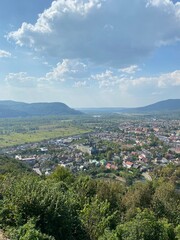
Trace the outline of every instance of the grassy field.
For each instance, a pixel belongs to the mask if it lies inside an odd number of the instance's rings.
[[[0,148],[28,143],[33,142],[38,142],[44,140],[57,138],[75,135],[89,132],[91,130],[82,126],[76,122],[75,123],[73,119],[67,119],[49,118],[35,118],[31,119],[8,119],[0,120]]]

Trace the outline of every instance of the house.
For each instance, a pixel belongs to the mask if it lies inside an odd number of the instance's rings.
[[[165,158],[163,158],[160,160],[162,164],[168,164],[170,162]]]
[[[111,164],[109,163],[107,163],[105,167],[107,169],[111,169]]]
[[[119,168],[115,165],[110,163],[107,163],[105,167],[107,169],[117,170]]]
[[[84,145],[77,145],[77,149],[83,152],[84,153],[89,153],[87,154],[91,155],[95,152],[95,148],[93,147],[88,146]]]
[[[123,167],[130,169],[133,165],[133,162],[129,161],[124,161],[123,163]]]
[[[30,165],[34,165],[36,161],[36,158],[34,157],[29,157],[27,158],[22,158],[21,161],[24,161],[22,162],[26,163]]]
[[[118,168],[116,165],[112,164],[111,165],[111,169],[115,170],[119,169]]]
[[[47,152],[49,150],[45,147],[41,147],[40,150],[42,152]]]
[[[98,162],[96,159],[91,160],[90,158],[89,163],[95,165],[96,166],[100,166],[99,160]]]

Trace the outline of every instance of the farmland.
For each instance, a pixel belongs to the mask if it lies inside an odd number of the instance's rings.
[[[68,117],[68,120],[64,117],[46,117],[42,118],[36,117],[36,118],[2,119],[0,121],[0,148],[6,147],[23,144],[25,143],[38,142],[49,139],[63,137],[85,133],[90,131],[90,128],[84,127],[79,124],[77,124],[73,117]]]

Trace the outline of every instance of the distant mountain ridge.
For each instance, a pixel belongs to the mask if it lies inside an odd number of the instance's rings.
[[[169,100],[165,100],[154,103],[143,107],[131,108],[124,109],[121,111],[126,112],[135,112],[139,113],[154,112],[165,112],[180,111],[180,99],[167,99]]]
[[[116,107],[102,108],[89,108],[79,109],[82,111],[86,113],[155,113],[170,112],[179,111],[180,113],[180,99],[167,99],[169,100],[160,101],[156,103],[151,104],[143,107],[129,108]]]
[[[79,109],[80,111],[71,108],[65,104],[60,102],[54,102],[50,103],[46,102],[36,103],[30,103],[18,102],[9,100],[5,101],[0,101],[0,118],[24,117],[40,116],[61,115],[77,115],[84,114],[81,112],[90,113],[145,113],[156,113],[180,111],[180,99],[167,99],[169,100],[160,101],[156,103],[151,104],[147,106],[134,108],[124,108],[120,107],[110,108],[85,108]]]
[[[19,102],[7,100],[8,101],[0,101],[0,118],[20,117],[42,116],[59,115],[77,115],[82,114],[81,112],[76,110],[69,107],[65,104],[60,102],[44,103],[29,103]]]

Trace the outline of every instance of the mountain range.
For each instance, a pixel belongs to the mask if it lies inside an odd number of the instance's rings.
[[[143,113],[161,113],[178,112],[176,111],[180,112],[180,99],[167,99],[169,100],[160,101],[156,103],[148,105],[143,107],[127,108],[118,107],[114,108],[84,108],[78,110],[85,112],[86,113]]]
[[[7,101],[0,101],[0,118],[18,117],[22,117],[41,116],[60,115],[78,115],[82,114],[80,111],[73,109],[67,106],[66,104],[58,102],[48,103],[29,103],[10,101],[11,100]]]
[[[153,104],[148,105],[143,107],[131,108],[123,109],[120,111],[125,112],[145,113],[152,112],[169,112],[180,111],[180,99],[167,99],[169,100],[160,101]]]
[[[0,101],[0,118],[21,117],[41,116],[60,115],[80,115],[84,113],[152,113],[173,112],[177,111],[180,112],[180,99],[168,99],[170,100],[166,100],[155,103],[147,106],[134,108],[84,108],[77,110],[73,109],[69,107],[65,104],[60,102],[44,103],[28,103],[12,101],[9,100],[5,101]]]

